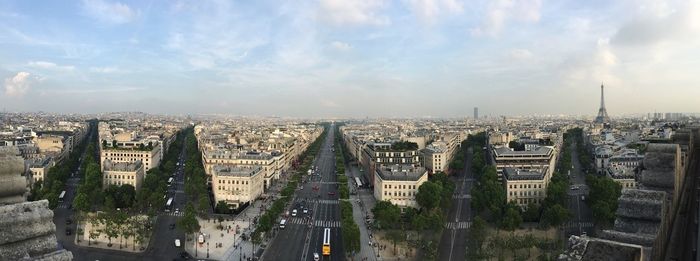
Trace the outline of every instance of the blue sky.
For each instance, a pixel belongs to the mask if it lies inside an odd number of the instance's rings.
[[[83,1],[0,1],[0,75],[3,86],[0,101],[8,111],[100,112],[136,110],[158,113],[227,113],[237,115],[265,115],[309,117],[421,116],[448,117],[470,116],[473,106],[479,106],[482,114],[501,115],[544,114],[596,114],[600,83],[605,81],[607,106],[610,114],[698,111],[700,54],[700,6],[697,0],[676,1],[644,0],[596,1],[497,0],[487,1],[434,0],[374,1],[340,0],[301,1],[132,1],[87,0]]]

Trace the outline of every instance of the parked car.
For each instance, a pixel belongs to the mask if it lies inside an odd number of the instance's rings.
[[[331,196],[336,194],[334,193],[336,192],[330,191],[332,192],[328,192],[328,195],[332,195]]]
[[[66,225],[68,225],[72,224],[72,220],[68,219],[66,219]]]
[[[66,235],[71,235],[72,233],[72,229],[68,228],[65,230]]]
[[[169,228],[172,229],[170,230],[175,229],[176,225],[173,223],[172,222],[169,226]]]

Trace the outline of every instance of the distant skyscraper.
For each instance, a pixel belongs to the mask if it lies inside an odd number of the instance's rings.
[[[601,123],[599,124],[609,123],[610,121],[608,114],[605,107],[604,98],[604,87],[602,83],[601,86],[601,98],[599,111],[597,116],[595,119],[595,123]]]
[[[478,107],[474,107],[473,116],[474,119],[478,119],[479,117]]]

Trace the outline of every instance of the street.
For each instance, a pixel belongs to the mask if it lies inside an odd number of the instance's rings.
[[[467,232],[472,220],[471,201],[470,193],[474,180],[473,174],[471,170],[472,152],[471,148],[464,154],[465,160],[464,170],[456,173],[452,178],[455,182],[456,186],[453,198],[453,204],[448,215],[447,228],[443,232],[438,251],[439,256],[438,260],[444,260],[448,261],[457,260],[464,260],[466,256],[466,248]]]
[[[312,175],[304,175],[300,188],[296,191],[289,210],[290,214],[296,208],[298,212],[296,217],[290,216],[286,218],[288,222],[285,229],[278,229],[279,232],[264,253],[261,259],[268,260],[313,260],[314,253],[318,253],[322,260],[345,260],[340,227],[340,210],[338,198],[337,179],[335,171],[335,155],[331,149],[334,141],[334,125],[331,125],[315,159],[312,165],[319,169]],[[330,258],[322,256],[323,229],[327,227],[331,229],[331,253]],[[303,213],[302,208],[306,208],[310,211],[307,215]]]
[[[569,178],[570,186],[568,190],[569,200],[569,209],[573,216],[570,221],[563,225],[566,237],[567,238],[572,235],[580,235],[584,232],[587,232],[591,236],[594,230],[593,225],[592,212],[582,197],[585,197],[588,193],[585,174],[582,170],[576,143],[572,142],[569,148],[571,151],[571,159],[573,167]]]

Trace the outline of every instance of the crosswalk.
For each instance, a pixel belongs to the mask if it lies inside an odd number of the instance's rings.
[[[579,223],[581,228],[589,228],[594,226],[595,225],[591,222],[568,222],[562,226],[566,229],[579,228]]]
[[[181,211],[176,213],[174,212],[164,212],[165,215],[171,216],[180,217],[184,216],[184,212]]]
[[[453,195],[453,199],[470,199],[472,198],[471,195],[460,194],[458,195]]]
[[[288,224],[305,225],[313,224],[313,226],[318,227],[323,227],[338,228],[342,225],[340,221],[317,220],[312,221],[304,218],[292,218],[288,220]]]
[[[66,209],[68,204],[69,203],[59,203],[57,207],[57,208]]]
[[[445,224],[446,229],[467,229],[471,226],[471,222],[469,221],[463,221],[459,222],[449,222]]]
[[[324,204],[339,204],[339,201],[337,200],[330,200],[326,199],[322,199],[317,201],[319,202],[317,203]]]

